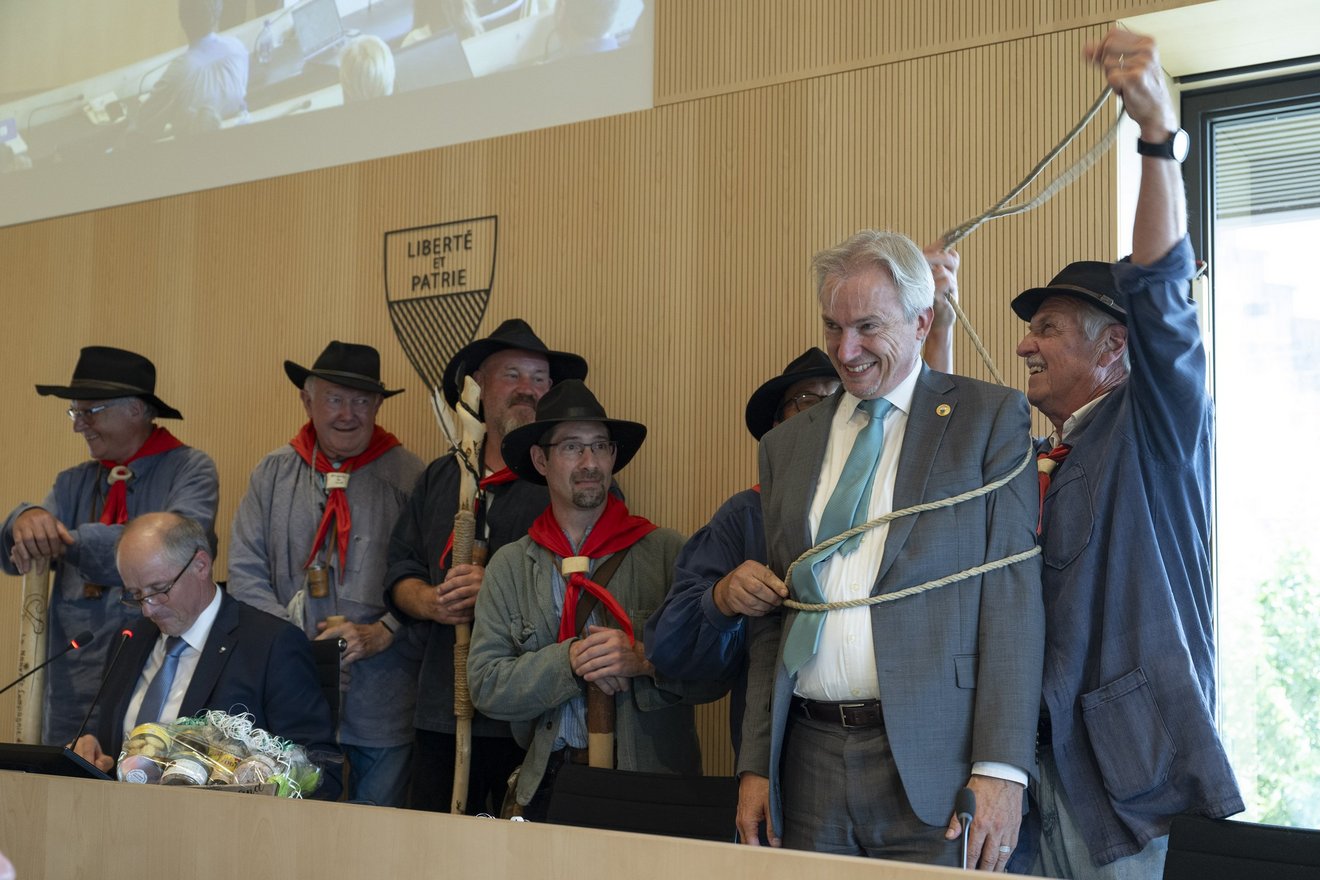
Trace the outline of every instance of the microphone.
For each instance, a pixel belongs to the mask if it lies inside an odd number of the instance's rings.
[[[969,787],[963,787],[955,798],[955,807],[954,812],[962,826],[962,837],[963,841],[962,854],[962,867],[965,871],[968,866],[968,846],[970,838],[970,826],[973,820],[976,808],[975,803],[975,794]]]
[[[94,634],[90,631],[83,631],[76,636],[61,650],[43,662],[35,666],[1,689],[0,694],[4,693],[33,674],[69,652],[82,648],[94,640]]]
[[[130,629],[126,628],[121,631],[121,638],[113,653],[104,673],[97,691],[75,735],[70,742],[70,748],[77,744],[84,732],[94,709],[103,691],[107,681],[126,643],[134,637]]]

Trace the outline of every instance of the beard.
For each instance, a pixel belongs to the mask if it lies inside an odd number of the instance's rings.
[[[535,411],[537,400],[530,395],[522,394],[511,395],[505,403],[505,411],[498,419],[497,426],[503,436],[507,436],[515,430],[535,421]]]
[[[575,507],[581,510],[594,510],[604,504],[608,486],[604,483],[602,471],[594,469],[574,476],[579,479],[595,479],[600,481],[598,485],[575,488],[572,492],[572,502]]]

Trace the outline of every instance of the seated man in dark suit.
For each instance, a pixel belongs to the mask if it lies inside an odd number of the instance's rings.
[[[206,535],[194,521],[171,513],[150,513],[129,522],[116,547],[116,564],[125,584],[123,601],[140,604],[144,619],[131,626],[133,634],[109,672],[91,733],[81,737],[74,747],[78,754],[108,772],[120,750],[126,732],[141,723],[172,720],[210,709],[251,714],[255,726],[305,747],[314,761],[336,753],[330,711],[318,684],[311,649],[301,631],[287,622],[239,602],[220,590],[212,580],[212,560]],[[334,799],[342,789],[339,766],[328,764],[316,797]]]

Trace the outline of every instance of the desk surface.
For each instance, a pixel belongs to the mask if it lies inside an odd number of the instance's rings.
[[[342,878],[427,876],[452,864],[466,876],[511,880],[535,877],[550,880],[615,880],[625,871],[632,880],[665,880],[676,877],[728,880],[799,880],[803,877],[828,877],[832,880],[947,880],[967,876],[960,871],[894,862],[741,847],[727,844],[369,807],[101,781],[67,779],[0,771],[0,847],[24,880],[98,876],[207,880],[241,875]]]

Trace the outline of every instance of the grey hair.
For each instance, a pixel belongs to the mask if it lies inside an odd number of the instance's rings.
[[[137,523],[139,529],[143,524],[138,521],[147,516],[156,521],[165,520],[159,531],[159,538],[162,555],[173,564],[181,566],[187,564],[198,551],[211,552],[210,542],[203,527],[195,520],[173,512],[162,511],[142,515],[129,523],[119,534],[114,546],[116,562],[125,536],[136,530],[133,524]]]
[[[164,556],[176,565],[185,565],[200,551],[210,552],[210,544],[205,532],[199,523],[188,517],[177,515],[177,521],[164,530],[161,536],[161,547]]]
[[[811,260],[818,296],[822,306],[840,282],[865,269],[882,268],[888,272],[897,287],[905,318],[909,322],[915,321],[919,313],[933,306],[935,292],[934,281],[928,262],[918,246],[907,237],[893,231],[865,229],[856,233],[835,247],[820,252]]]
[[[1076,297],[1061,297],[1072,303],[1080,332],[1087,341],[1093,343],[1098,341],[1107,328],[1115,325],[1124,326],[1122,321],[1094,305]],[[1130,373],[1131,367],[1129,351],[1125,345],[1122,357],[1122,366],[1125,373]]]
[[[104,400],[103,403],[113,406],[129,403],[135,401],[141,403],[144,415],[142,420],[146,423],[154,422],[157,419],[159,414],[156,407],[151,404],[141,397],[131,396],[124,396]]]

